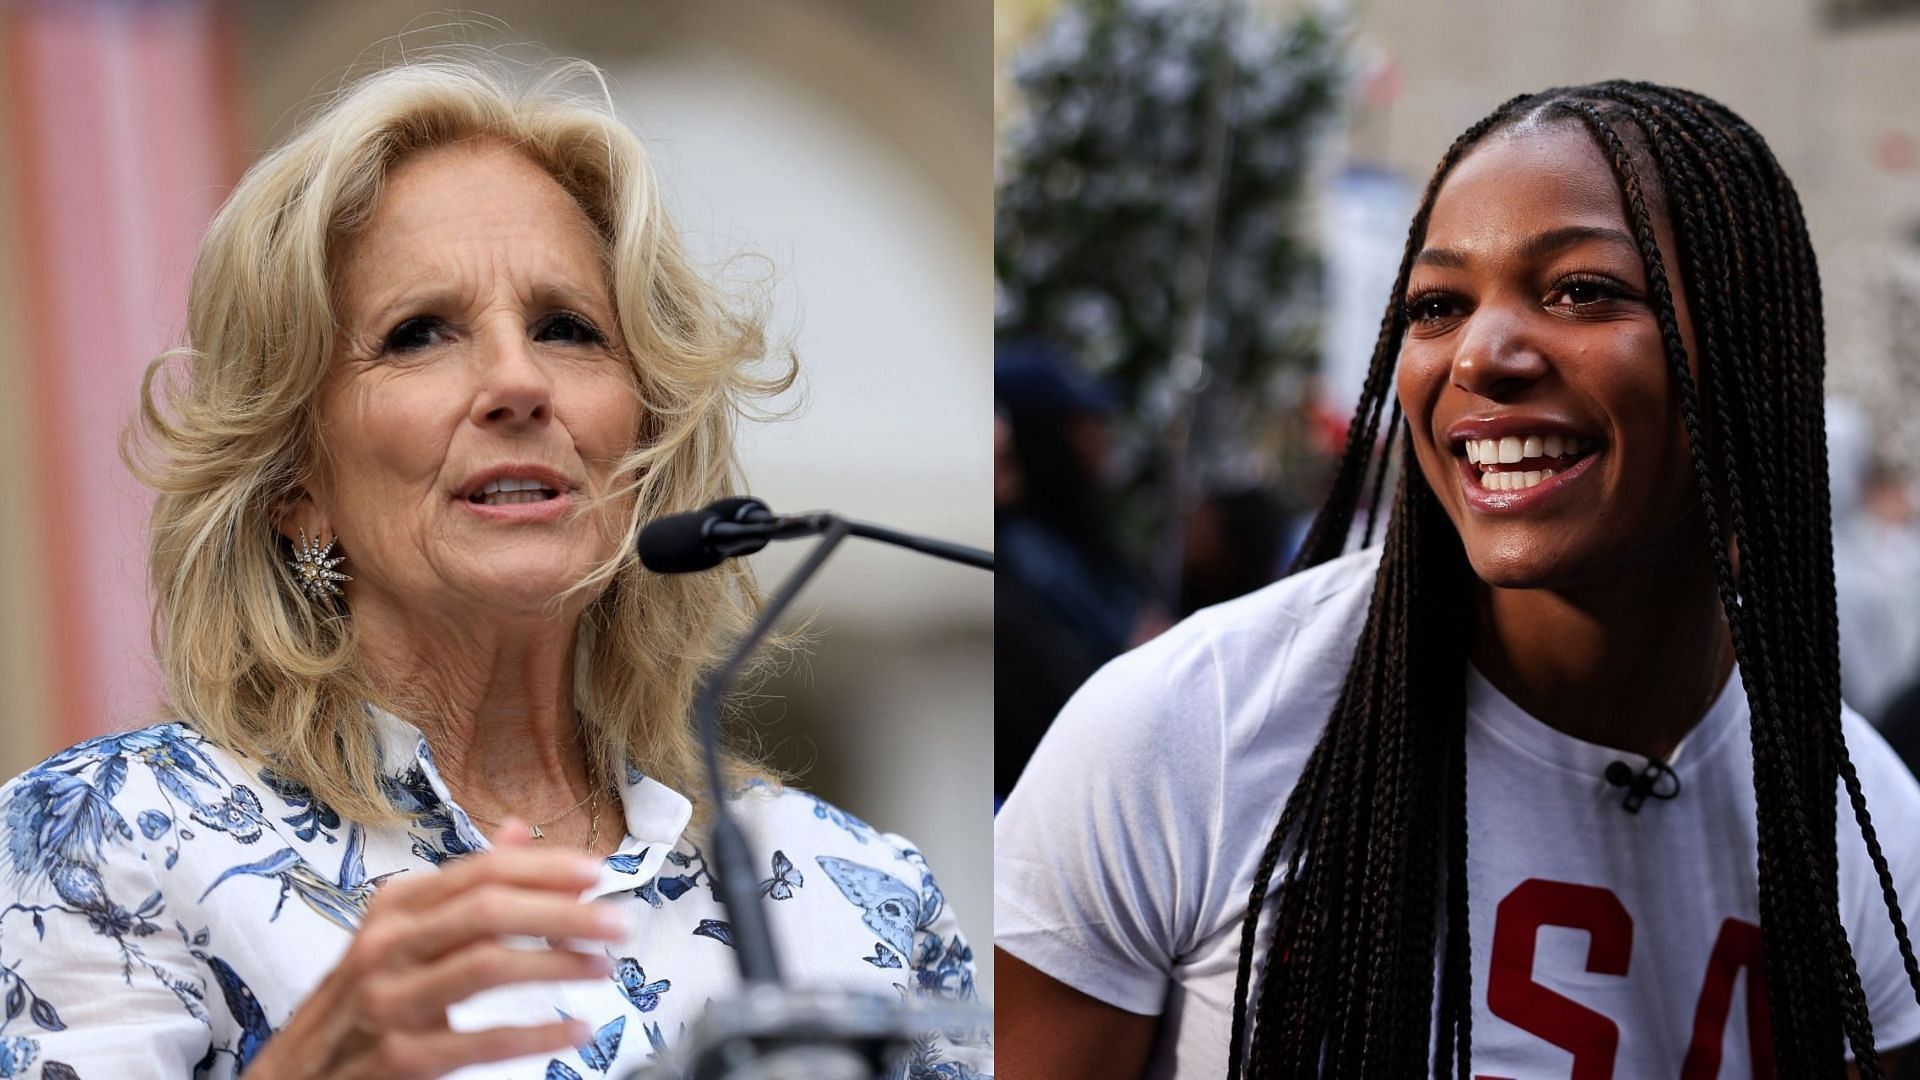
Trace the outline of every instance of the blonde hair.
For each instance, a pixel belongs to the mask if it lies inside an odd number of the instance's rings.
[[[615,115],[601,73],[585,61],[566,61],[520,87],[500,65],[442,56],[386,69],[352,85],[248,171],[217,214],[201,242],[191,278],[185,343],[150,363],[123,450],[135,473],[157,492],[149,538],[154,637],[173,711],[210,740],[266,763],[355,821],[394,822],[401,816],[381,792],[379,742],[361,702],[394,707],[359,660],[351,614],[313,607],[298,592],[274,521],[301,490],[323,452],[312,411],[337,341],[331,275],[342,241],[368,222],[389,171],[406,155],[457,142],[495,139],[541,167],[578,202],[601,239],[620,343],[632,364],[647,420],[638,444],[622,463],[623,486],[608,497],[627,500],[626,538],[615,555],[568,591],[593,593],[579,624],[582,734],[596,776],[615,777],[622,758],[689,796],[706,788],[690,709],[700,676],[759,608],[752,577],[738,561],[705,574],[653,575],[640,568],[632,540],[643,520],[692,508],[739,489],[732,428],[752,398],[785,390],[796,376],[792,354],[779,350],[772,374],[755,373],[769,352],[760,305],[741,303],[699,272],[667,219],[641,142]],[[735,777],[759,772],[742,758],[731,758]]]

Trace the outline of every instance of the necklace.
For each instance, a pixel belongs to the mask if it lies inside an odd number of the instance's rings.
[[[592,803],[589,847],[597,839],[599,823],[599,800],[601,793],[597,786],[588,795],[561,813],[544,822],[534,823],[529,826],[530,838],[534,840],[545,840],[544,828],[549,827],[569,818],[584,806]],[[498,828],[501,823],[468,811],[467,816],[472,820]]]

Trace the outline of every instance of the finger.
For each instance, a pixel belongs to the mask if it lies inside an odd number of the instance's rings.
[[[601,904],[583,903],[571,895],[563,897],[518,886],[487,883],[445,900],[431,913],[410,917],[403,935],[395,935],[388,944],[398,962],[426,962],[481,941],[512,935],[539,938],[616,942],[625,936],[625,919],[617,909]]]
[[[586,954],[564,950],[518,948],[496,943],[485,943],[468,947],[434,962],[390,974],[370,988],[362,1006],[380,1020],[382,1027],[418,1030],[441,1027],[449,1007],[486,990],[519,983],[598,980],[612,975],[613,965],[603,953]]]
[[[533,845],[529,825],[516,815],[510,815],[501,822],[499,833],[493,839],[493,843],[496,848],[508,847],[529,848]]]
[[[586,1043],[591,1036],[587,1026],[576,1019],[529,1026],[505,1026],[470,1032],[443,1031],[395,1036],[385,1043],[370,1076],[391,1077],[440,1077],[466,1066],[567,1050]]]

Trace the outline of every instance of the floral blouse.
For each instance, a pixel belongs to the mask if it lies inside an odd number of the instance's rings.
[[[408,827],[367,828],[342,818],[300,786],[173,723],[99,738],[60,752],[0,789],[0,1001],[0,1077],[101,1080],[236,1076],[340,959],[377,885],[396,874],[434,872],[438,864],[490,846],[448,794],[420,731],[382,711],[368,708],[381,733],[385,793],[413,820]],[[683,834],[692,813],[688,798],[628,767],[621,793],[627,836],[586,895],[627,912],[629,935],[609,953],[617,973],[605,981],[518,984],[478,993],[449,1010],[454,1030],[580,1017],[596,1034],[576,1051],[459,1069],[459,1079],[596,1080],[652,1063],[670,1077],[673,1048],[712,1000],[724,999],[739,986],[731,939],[700,849]],[[784,968],[795,982],[916,998],[975,999],[973,956],[919,851],[811,795],[762,785],[737,795],[732,805],[767,876],[758,884]],[[990,1034],[982,1030],[931,1033],[916,1045],[904,1073],[909,1080],[963,1080],[991,1073]]]

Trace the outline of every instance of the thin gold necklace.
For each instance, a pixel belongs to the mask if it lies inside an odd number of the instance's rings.
[[[601,794],[597,784],[594,789],[585,797],[560,814],[544,822],[534,823],[529,826],[530,839],[541,840],[545,839],[544,829],[569,818],[590,802],[594,804],[592,818],[590,846],[597,837],[599,823],[598,800]],[[501,823],[467,810],[467,816],[474,821],[498,828]]]

